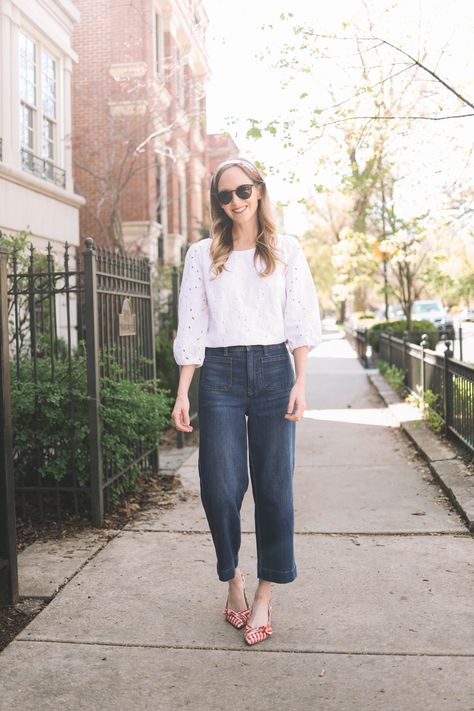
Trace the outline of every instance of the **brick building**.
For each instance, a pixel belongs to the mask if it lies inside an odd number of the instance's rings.
[[[73,86],[73,139],[74,173],[78,191],[87,199],[81,213],[81,236],[91,235],[101,243],[122,244],[128,249],[148,255],[152,261],[179,262],[183,244],[200,239],[207,217],[206,120],[205,87],[209,72],[204,43],[208,20],[201,0],[135,0],[130,4],[119,0],[75,0],[82,18],[74,33],[73,44],[79,58]]]
[[[219,164],[223,161],[231,158],[235,158],[239,156],[239,150],[237,146],[230,135],[226,134],[207,134],[207,166],[209,175],[213,173]]]

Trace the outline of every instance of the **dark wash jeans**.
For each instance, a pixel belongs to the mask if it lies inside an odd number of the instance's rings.
[[[199,470],[201,497],[217,555],[217,575],[222,582],[234,578],[241,541],[240,508],[249,483],[247,461],[247,435],[251,483],[255,505],[255,519],[258,578],[277,583],[289,583],[297,577],[294,555],[294,540],[293,478],[295,455],[295,421],[285,420],[291,388],[295,381],[295,374],[286,344],[217,347],[206,347],[204,361],[200,369],[198,411],[200,432],[199,455]]]

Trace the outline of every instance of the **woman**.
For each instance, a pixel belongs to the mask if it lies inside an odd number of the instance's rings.
[[[254,164],[242,158],[222,162],[212,177],[210,192],[212,237],[192,244],[186,254],[179,299],[179,325],[173,345],[174,358],[181,367],[177,396],[172,418],[178,430],[191,433],[188,392],[195,368],[200,367],[198,410],[199,426],[199,472],[201,497],[216,552],[218,578],[229,583],[228,596],[224,611],[227,620],[238,629],[245,627],[244,640],[251,645],[271,636],[271,583],[289,583],[297,577],[294,555],[294,518],[292,485],[295,451],[295,426],[304,413],[307,353],[322,341],[317,293],[306,258],[296,238],[277,234],[263,177]],[[244,574],[237,564],[241,540],[240,509],[248,484],[247,454],[255,506],[258,585],[251,609],[247,600]],[[288,350],[294,355],[296,378]]]

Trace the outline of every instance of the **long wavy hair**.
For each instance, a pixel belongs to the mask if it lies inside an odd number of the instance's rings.
[[[254,257],[254,266],[260,257],[265,267],[262,271],[257,270],[258,274],[263,277],[271,275],[276,267],[276,261],[283,261],[280,256],[277,244],[277,227],[272,215],[269,198],[264,179],[261,173],[253,163],[247,159],[237,158],[224,161],[218,166],[211,179],[210,192],[211,222],[211,241],[210,252],[212,260],[211,268],[217,277],[226,268],[225,263],[233,250],[232,228],[233,222],[227,215],[219,203],[217,196],[219,181],[223,173],[230,168],[236,166],[245,172],[253,184],[261,184],[261,197],[259,201],[257,210],[258,232]]]

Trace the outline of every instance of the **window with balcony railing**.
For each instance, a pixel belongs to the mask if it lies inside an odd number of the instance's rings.
[[[20,121],[21,157],[21,168],[39,177],[65,188],[65,171],[56,165],[57,153],[57,60],[35,40],[23,32],[19,32]]]

